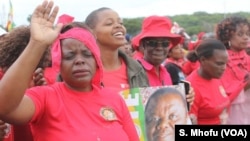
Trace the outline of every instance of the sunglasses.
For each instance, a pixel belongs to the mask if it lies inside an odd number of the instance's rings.
[[[145,41],[145,44],[150,47],[155,47],[153,48],[157,47],[161,46],[161,47],[165,48],[169,47],[170,43],[171,42],[167,40],[163,41],[151,40],[147,40],[149,41]]]

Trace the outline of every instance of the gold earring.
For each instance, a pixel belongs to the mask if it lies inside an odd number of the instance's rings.
[[[229,40],[228,42],[229,48],[231,46],[231,42]]]

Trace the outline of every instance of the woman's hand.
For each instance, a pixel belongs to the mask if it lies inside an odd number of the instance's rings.
[[[41,68],[37,68],[34,73],[33,76],[33,78],[30,84],[30,87],[36,86],[40,86],[48,84],[47,83],[46,79],[44,78],[43,69]]]
[[[189,114],[190,119],[193,125],[197,125],[198,124],[197,117],[193,114]]]
[[[0,121],[0,141],[3,141],[6,134],[5,130],[7,129],[7,126],[5,122],[1,120]]]
[[[188,95],[186,95],[187,102],[191,105],[190,106],[192,105],[195,98],[195,93],[193,89],[194,88],[190,86],[190,89]]]
[[[49,2],[46,0],[42,3],[42,5],[37,6],[37,7],[32,15],[31,22],[31,41],[35,41],[36,43],[40,43],[46,46],[47,47],[53,43],[53,42],[57,37],[62,27],[62,24],[58,24],[55,28],[53,25],[54,22],[56,17],[59,10],[59,9],[57,6],[53,8],[54,3],[52,2],[54,1],[49,1]]]

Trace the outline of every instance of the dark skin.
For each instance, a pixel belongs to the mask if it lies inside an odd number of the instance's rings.
[[[228,60],[228,55],[226,50],[223,50],[215,49],[212,56],[208,58],[202,57],[200,58],[200,62],[201,66],[198,71],[198,74],[205,79],[209,80],[214,78],[218,78],[218,79],[222,76],[224,71],[225,71],[227,62]],[[197,117],[195,115],[191,114],[190,113],[190,117],[191,119],[193,124],[197,124]]]
[[[58,7],[53,8],[53,2],[44,1],[43,3],[37,7],[32,15],[31,22],[31,36],[29,42],[27,46],[23,52],[8,70],[3,77],[0,83],[1,94],[0,95],[0,117],[6,121],[12,124],[23,124],[27,123],[31,119],[35,109],[34,104],[30,98],[24,94],[26,90],[30,85],[30,81],[33,76],[33,73],[36,69],[37,65],[47,48],[51,45],[58,35],[62,27],[61,23],[60,25],[54,27],[53,24],[55,20],[56,16],[58,12]],[[20,83],[15,80],[22,80],[22,83]],[[16,87],[13,90],[13,84]]]
[[[148,107],[150,107],[150,112],[148,111],[146,115],[149,122],[147,122],[146,126],[148,139],[151,141],[157,141],[174,140],[174,125],[177,124],[186,124],[188,120],[187,121],[188,114],[185,107],[183,99],[180,94],[172,93],[168,93],[166,94],[156,98],[153,100],[151,100]]]
[[[150,63],[155,66],[157,72],[159,73],[159,68],[162,62],[166,59],[168,52],[168,48],[166,47],[162,47],[159,43],[157,47],[151,47],[146,44],[146,41],[152,40],[156,40],[160,42],[168,40],[168,38],[164,37],[155,37],[153,38],[148,38],[144,39],[142,43],[144,48],[144,59]],[[190,104],[191,105],[193,103],[194,99],[194,95],[195,95],[192,87],[191,87],[188,95],[186,95],[187,100]]]
[[[209,58],[201,57],[200,61],[201,65],[201,66],[198,72],[199,72],[199,75],[206,79],[219,78],[221,77],[226,68],[226,64],[228,60],[228,55],[226,51],[225,50],[221,50],[215,49],[217,50],[214,50],[213,56]]]

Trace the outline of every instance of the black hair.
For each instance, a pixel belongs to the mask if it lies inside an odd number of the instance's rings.
[[[212,39],[208,39],[201,41],[201,42],[195,50],[196,51],[192,51],[188,54],[187,58],[192,62],[192,61],[194,62],[198,60],[202,57],[209,58],[213,56],[214,50],[218,49],[219,50],[226,50],[226,49],[225,45],[219,40],[215,39],[210,38]],[[193,60],[190,60],[191,59]]]
[[[24,50],[28,44],[30,39],[30,26],[27,26],[23,25],[15,28],[11,31],[2,36],[0,42],[0,67],[6,69],[7,69],[14,63]],[[49,56],[49,47],[44,53],[37,67],[43,68],[47,67],[46,64],[50,64],[48,62],[50,61],[48,57],[46,56]]]
[[[67,24],[62,27],[61,32],[62,33],[64,33],[69,30],[75,27],[77,27],[89,30],[90,32],[91,30],[84,22],[74,21],[75,22],[69,23]]]
[[[229,41],[232,37],[234,35],[232,34],[236,32],[236,30],[237,26],[241,24],[246,25],[250,28],[250,24],[246,18],[238,16],[233,16],[226,18],[222,20],[222,21],[217,24],[216,31],[216,38],[223,42],[227,49],[229,49],[230,48]]]
[[[85,24],[91,28],[92,29],[94,29],[97,23],[98,19],[97,17],[98,17],[99,12],[101,12],[107,10],[111,10],[111,9],[107,7],[103,7],[98,9],[97,9],[93,11],[87,16],[85,20]]]

